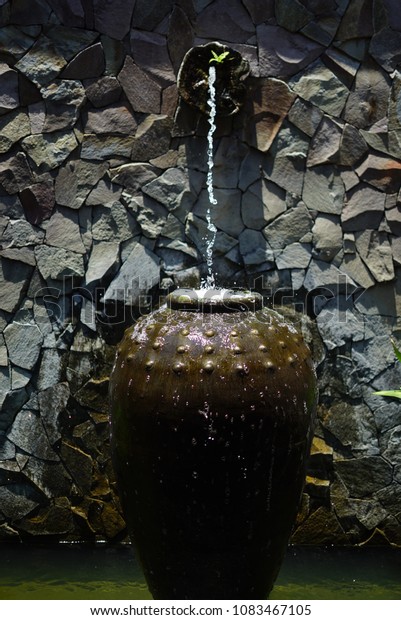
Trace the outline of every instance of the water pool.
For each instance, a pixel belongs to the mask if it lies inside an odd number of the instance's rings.
[[[44,599],[95,600],[144,600],[152,598],[146,586],[140,567],[130,546],[88,545],[18,545],[0,544],[0,600]],[[375,547],[353,548],[306,548],[290,547],[288,551],[278,579],[271,596],[275,600],[374,599],[401,600],[401,549]]]

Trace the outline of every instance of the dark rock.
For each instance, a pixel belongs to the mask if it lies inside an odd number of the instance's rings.
[[[159,282],[160,272],[159,259],[154,253],[147,249],[139,243],[135,243],[134,247],[128,257],[123,264],[119,272],[106,291],[102,300],[104,303],[118,301],[131,306],[139,305],[141,295],[145,294]]]
[[[194,32],[190,21],[186,13],[179,6],[175,5],[170,18],[168,35],[167,40],[168,50],[173,68],[176,74],[177,74],[183,59],[188,50],[192,47],[194,38]]]
[[[131,163],[129,164],[125,164],[116,168],[109,169],[110,178],[112,182],[120,185],[127,189],[130,193],[135,194],[140,189],[157,177],[156,169],[152,165],[144,163]]]
[[[137,222],[127,210],[121,202],[115,202],[109,207],[97,207],[93,215],[92,234],[94,241],[112,241],[121,242],[132,238],[135,234],[139,234],[140,230]]]
[[[312,218],[309,213],[307,208],[303,205],[299,205],[278,216],[274,221],[264,228],[264,234],[272,249],[281,249],[290,244],[301,240],[305,235],[311,231],[313,223]]]
[[[249,104],[246,111],[248,120],[245,129],[245,141],[251,146],[255,147],[261,151],[267,151],[270,147],[292,105],[296,96],[283,81],[271,79],[258,79],[257,85],[249,99]]]
[[[359,184],[347,194],[347,199],[341,215],[342,225],[344,231],[362,231],[368,228],[377,228],[384,215],[385,194],[364,184]]]
[[[339,157],[339,162],[341,165],[353,167],[357,165],[364,156],[366,156],[368,149],[366,142],[362,134],[353,126],[346,123],[342,132]]]
[[[278,25],[292,32],[296,32],[300,30],[310,22],[313,20],[314,16],[310,11],[297,0],[282,0],[276,4],[276,17]]]
[[[373,0],[351,0],[341,22],[336,38],[338,41],[342,41],[352,39],[356,39],[366,37],[371,37],[374,33],[374,27]]]
[[[28,186],[20,192],[20,198],[24,211],[26,217],[29,222],[34,225],[38,225],[50,217],[54,207],[55,201],[55,192],[53,182],[49,181]]]
[[[278,269],[303,269],[307,268],[311,259],[311,249],[309,244],[303,244],[296,242],[286,246],[283,250],[275,252],[275,260]]]
[[[84,131],[88,134],[92,133],[97,134],[109,134],[134,135],[136,131],[137,125],[136,121],[129,108],[122,104],[113,104],[106,107],[94,110],[89,110],[87,116],[87,121],[84,127]]]
[[[330,511],[326,508],[321,506],[310,515],[295,531],[291,538],[292,544],[297,544],[330,545],[341,545],[348,544],[349,541],[344,531],[336,517],[334,512]]]
[[[298,97],[294,102],[289,112],[288,117],[289,121],[299,129],[311,137],[314,135],[323,117],[323,112],[317,107]]]
[[[335,469],[351,495],[356,498],[361,498],[366,497],[382,489],[392,482],[392,466],[380,456],[368,456],[360,458],[337,461],[334,463]]]
[[[129,31],[134,8],[135,4],[135,0],[113,0],[113,5],[111,9],[108,0],[94,0],[93,4],[94,20],[95,29],[100,32],[118,40],[122,40]],[[112,20],[110,13],[112,9]]]
[[[17,141],[26,136],[31,132],[30,128],[29,117],[24,111],[15,111],[0,117],[0,154],[6,153]]]
[[[0,487],[0,495],[1,511],[4,516],[12,522],[19,519],[32,512],[38,505],[38,501],[34,499],[27,497],[26,492],[21,492],[22,490],[20,485],[9,484]]]
[[[24,247],[39,244],[43,242],[43,231],[33,226],[28,222],[23,219],[19,220],[11,220],[3,233],[2,241],[6,245],[14,247]]]
[[[56,497],[50,505],[42,508],[37,512],[35,512],[35,516],[31,518],[28,517],[19,522],[19,526],[23,532],[27,532],[30,535],[52,536],[66,534],[73,530],[74,525],[73,520],[71,505],[68,499],[64,497]]]
[[[246,43],[255,31],[255,27],[250,18],[247,12],[238,0],[217,0],[208,6],[198,15],[196,25],[196,35],[202,38],[220,40],[238,43]]]
[[[378,282],[383,282],[395,279],[395,276],[391,248],[387,233],[374,230],[366,230],[356,234],[356,246],[359,254],[371,273]]]
[[[21,144],[24,150],[41,172],[48,171],[58,167],[64,162],[73,150],[77,147],[78,143],[74,134],[70,132],[56,132],[49,134],[36,134],[24,138]]]
[[[386,72],[391,73],[397,69],[401,61],[401,33],[396,31],[391,27],[385,27],[372,37],[370,44],[369,51],[371,55]]]
[[[142,191],[147,195],[164,205],[170,211],[172,211],[179,220],[184,221],[188,211],[190,210],[195,201],[198,188],[191,186],[190,180],[187,175],[182,170],[173,168],[166,171],[159,177],[142,187]],[[192,175],[191,180],[196,179],[195,175]]]
[[[45,86],[51,81],[58,76],[67,63],[64,57],[57,51],[53,42],[46,36],[42,35],[22,58],[16,63],[16,68],[39,87]]]
[[[129,137],[107,134],[84,134],[81,147],[81,158],[85,160],[90,160],[103,161],[113,159],[117,160],[119,162],[129,159],[133,142],[132,136],[127,136]]]
[[[356,170],[360,180],[366,182],[384,192],[389,193],[393,193],[399,190],[401,181],[401,161],[380,155],[373,154],[369,154]]]
[[[59,25],[56,25],[47,30],[47,36],[53,43],[58,53],[67,61],[71,60],[75,56],[82,50],[91,45],[99,35],[96,32],[79,28],[72,28]]]
[[[31,184],[33,180],[32,173],[24,153],[20,152],[14,156],[0,161],[0,186],[7,194],[15,194],[21,191]]]
[[[164,154],[169,150],[171,138],[172,120],[169,116],[148,115],[145,119],[139,126],[136,132],[132,150],[131,159],[134,161],[148,161]]]
[[[45,132],[58,131],[62,129],[73,127],[77,121],[80,109],[85,101],[85,91],[81,82],[74,80],[56,80],[48,86],[41,89],[41,93],[45,102],[46,108],[46,118],[42,130]]]
[[[107,207],[111,207],[115,202],[119,201],[122,193],[122,188],[114,185],[110,183],[108,179],[101,179],[93,189],[88,195],[85,202],[86,207],[101,205]]]
[[[322,61],[319,60],[309,66],[306,70],[299,73],[289,81],[289,87],[295,91],[296,93],[328,114],[332,116],[340,117],[349,95],[349,90],[344,84]]]
[[[84,28],[85,24],[85,20],[84,19],[85,15],[82,3],[82,0],[47,0],[48,4],[50,5],[62,24],[72,27]]]
[[[79,209],[83,204],[88,194],[105,174],[107,170],[107,164],[82,161],[78,160],[70,160],[59,172],[56,178],[55,187],[55,193],[57,204],[65,206],[74,209]]]
[[[136,0],[135,6],[132,19],[132,24],[133,28],[137,28],[146,31],[153,31],[159,23],[170,13],[173,8],[174,3],[173,0],[165,0],[161,2],[158,0]]]
[[[373,60],[363,64],[357,73],[353,87],[346,103],[343,116],[346,121],[357,128],[365,128],[369,127],[386,116],[389,96],[390,94],[390,79]]]
[[[272,267],[274,263],[274,254],[272,248],[266,240],[261,231],[246,229],[239,235],[239,247],[245,266],[256,271],[263,271]]]
[[[342,135],[342,129],[341,125],[333,120],[325,114],[318,128],[311,141],[308,155],[307,164],[310,167],[321,164],[334,163],[339,163],[340,144]]]
[[[354,283],[348,281],[345,275],[340,272],[338,268],[334,265],[320,260],[312,259],[309,265],[304,281],[304,286],[309,292],[323,288],[331,298],[331,292],[337,295],[342,287],[347,286],[352,287]],[[323,301],[323,296],[320,300]]]
[[[282,127],[277,136],[270,149],[269,155],[269,159],[265,159],[260,165],[258,169],[254,171],[254,176],[259,176],[261,169],[266,177],[294,196],[301,196],[304,180],[307,154],[309,146],[309,141],[303,133],[292,125]]]
[[[8,434],[8,439],[28,454],[44,460],[52,461],[56,461],[59,459],[50,444],[41,419],[35,412],[25,409],[23,409],[16,417],[12,427]]]
[[[306,170],[303,192],[303,200],[309,209],[331,214],[340,214],[343,208],[344,196],[345,190],[340,173],[333,166],[325,165],[321,165],[314,168],[310,168]]]
[[[87,97],[94,107],[99,108],[107,106],[118,101],[120,97],[122,90],[121,86],[118,81],[114,76],[105,76],[87,84],[86,91]]]
[[[35,254],[39,270],[42,276],[46,280],[62,280],[66,277],[71,276],[75,276],[80,277],[84,275],[84,267],[82,255],[62,248],[51,247],[46,245],[40,245],[35,248]]]
[[[28,286],[30,277],[33,271],[33,267],[23,262],[13,260],[11,261],[1,257],[0,282],[0,309],[10,313],[15,312]]]
[[[11,23],[18,24],[26,26],[34,24],[46,24],[49,20],[51,12],[47,2],[44,0],[35,0],[34,8],[29,0],[16,0],[12,3],[11,10],[11,16],[10,14]]]
[[[245,227],[241,218],[241,192],[237,189],[215,189],[215,196],[218,203],[213,206],[211,215],[213,223],[218,229],[237,239]],[[206,218],[206,214],[207,210],[210,205],[208,194],[206,190],[202,190],[198,200],[193,210],[195,215],[200,215]]]
[[[91,457],[81,449],[65,440],[62,440],[60,450],[60,457],[70,475],[82,493],[86,494],[90,493],[92,482],[93,465]]]
[[[333,259],[343,246],[343,236],[340,222],[338,217],[329,214],[321,215],[319,214],[315,221],[312,229],[314,253],[319,260],[330,261]]]
[[[166,37],[160,34],[147,32],[136,30],[131,30],[130,35],[130,40],[133,59],[136,65],[149,74],[158,82],[164,86],[168,85],[175,82],[175,78],[167,47]],[[185,39],[185,30],[181,33]]]
[[[244,5],[248,11],[253,21],[256,25],[266,21],[271,18],[274,18],[275,14],[274,8],[275,0],[266,0],[262,3],[257,0],[243,0]]]
[[[67,249],[81,254],[85,254],[86,250],[81,237],[77,212],[59,207],[57,211],[52,215],[46,227],[46,234],[45,241],[48,245]]]
[[[2,114],[18,107],[19,105],[18,78],[17,72],[4,63],[0,63],[0,113]]]
[[[156,83],[151,77],[135,64],[131,57],[127,56],[125,60],[124,65],[118,76],[119,81],[134,111],[148,113],[160,114],[161,102],[161,86]]]
[[[103,49],[101,42],[99,42],[78,53],[76,57],[71,60],[62,72],[61,77],[63,79],[75,79],[79,80],[99,77],[103,74],[105,67],[105,61]]]
[[[68,495],[71,491],[71,479],[66,470],[61,463],[53,462],[49,463],[30,456],[23,470],[24,475],[40,489],[44,495],[50,499],[64,495]]]
[[[112,277],[117,271],[119,263],[119,242],[114,242],[104,241],[93,245],[89,260],[85,277],[84,285],[88,288],[91,289],[102,283],[104,279]]]
[[[377,431],[373,415],[369,408],[365,404],[352,405],[344,401],[333,405],[329,410],[323,421],[324,428],[334,435],[344,448],[351,450],[355,455],[364,456],[374,456],[380,454],[377,436]],[[360,319],[359,335],[361,340],[363,340],[363,323]],[[352,337],[352,326],[345,325],[343,321],[343,327],[347,327],[348,337]],[[354,315],[354,323],[356,318]]]
[[[285,197],[285,191],[280,188],[275,184],[265,179],[260,179],[251,185],[243,195],[241,206],[241,216],[245,226],[253,229],[260,230],[279,215],[285,212],[286,208]]]
[[[13,25],[5,26],[0,29],[0,51],[4,54],[9,54],[15,58],[19,58],[32,46],[34,39],[27,33]]]
[[[43,337],[37,325],[33,322],[20,323],[16,320],[9,324],[4,331],[4,335],[10,361],[14,364],[22,368],[29,370],[33,369],[38,359],[43,341]]]
[[[319,56],[322,51],[322,47],[304,36],[296,33],[290,33],[279,26],[263,24],[257,27],[257,35],[259,50],[259,55],[260,73],[261,77],[275,77],[281,79],[286,79],[297,73],[314,61]]]

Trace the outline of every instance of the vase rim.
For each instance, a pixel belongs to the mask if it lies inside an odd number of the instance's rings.
[[[178,310],[185,310],[201,312],[244,312],[249,311],[253,312],[263,307],[263,297],[259,293],[246,290],[242,290],[211,288],[200,289],[180,288],[174,291],[167,296],[166,301],[168,308]]]

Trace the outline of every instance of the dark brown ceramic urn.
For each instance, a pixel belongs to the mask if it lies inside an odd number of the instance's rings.
[[[113,458],[123,507],[131,537],[136,546],[150,591],[155,599],[266,599],[277,576],[295,518],[305,476],[305,462],[309,451],[317,396],[315,374],[309,350],[293,326],[275,311],[262,307],[262,298],[259,294],[218,290],[200,291],[181,289],[170,295],[165,306],[142,318],[127,333],[118,349],[111,379],[111,438]]]

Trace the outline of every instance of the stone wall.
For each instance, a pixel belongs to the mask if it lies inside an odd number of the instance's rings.
[[[401,178],[401,19],[397,0],[25,0],[0,0],[0,405],[0,539],[26,539],[41,535],[67,540],[121,539],[126,535],[115,492],[108,450],[107,382],[115,346],[127,325],[176,286],[198,285],[205,272],[207,119],[177,99],[176,75],[187,49],[216,39],[238,50],[251,64],[246,104],[238,115],[217,120],[214,178],[218,203],[212,212],[217,231],[214,263],[218,285],[252,287],[262,292],[270,304],[296,310],[313,347],[320,384],[319,416],[302,507],[292,541],[304,544],[401,543],[401,410],[398,403],[371,395],[374,390],[400,386],[400,374],[390,345],[390,334],[399,335],[401,217],[398,197]]]

